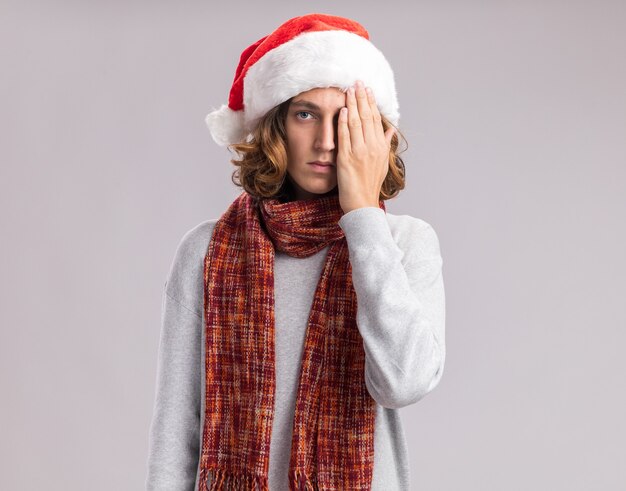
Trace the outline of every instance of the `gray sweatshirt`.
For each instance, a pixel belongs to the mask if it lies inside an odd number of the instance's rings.
[[[339,222],[347,241],[355,291],[357,296],[357,324],[363,340],[366,357],[364,377],[367,389],[377,404],[374,439],[373,491],[408,490],[410,481],[408,450],[398,409],[417,402],[436,387],[443,373],[445,358],[445,301],[439,240],[434,230],[426,221],[406,215],[394,215],[376,207],[363,207],[344,214]],[[204,258],[217,219],[199,223],[183,236],[178,246],[164,287],[154,409],[150,430],[146,490],[197,490],[205,403],[203,283]],[[270,449],[269,487],[271,491],[289,491],[288,472],[295,401],[308,318],[318,280],[329,246],[306,258],[296,258],[277,251],[275,258],[275,321],[276,397]]]

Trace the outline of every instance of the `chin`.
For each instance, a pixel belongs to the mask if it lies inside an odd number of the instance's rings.
[[[288,190],[291,196],[313,195],[312,197],[320,197],[326,195],[330,195],[338,193],[338,186],[336,180],[322,179],[319,178],[315,179],[294,179],[292,175],[288,175],[289,179],[287,181],[289,185]]]
[[[318,186],[302,187],[307,193],[315,194],[320,196],[330,194],[335,194],[333,193],[339,190],[337,184],[332,184],[334,185]]]
[[[324,194],[330,191],[336,187],[336,186],[335,182],[331,184],[315,185],[308,187],[303,188],[307,190],[310,192],[318,194]]]

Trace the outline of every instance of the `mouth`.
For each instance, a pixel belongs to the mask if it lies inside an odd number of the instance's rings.
[[[308,164],[312,167],[314,172],[322,174],[325,173],[332,173],[334,170],[335,165],[331,162],[324,162],[317,161],[313,162],[309,162]]]
[[[309,162],[311,165],[319,167],[334,167],[334,163],[329,161],[315,161],[313,162]]]

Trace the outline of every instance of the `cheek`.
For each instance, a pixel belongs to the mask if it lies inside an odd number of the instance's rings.
[[[291,131],[287,131],[287,150],[290,155],[295,157],[306,152],[307,145],[308,139],[306,134],[307,133],[301,130],[293,129]]]

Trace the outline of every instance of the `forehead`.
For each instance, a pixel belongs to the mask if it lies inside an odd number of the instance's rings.
[[[317,107],[318,108],[329,107],[333,108],[337,107],[341,107],[345,105],[345,94],[339,87],[326,87],[322,88],[315,88],[302,92],[296,96],[294,96],[291,102],[291,106],[299,106],[313,108]]]

